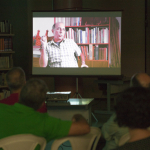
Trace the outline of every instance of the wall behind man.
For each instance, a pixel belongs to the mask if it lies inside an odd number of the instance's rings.
[[[122,55],[121,61],[122,65],[122,74],[130,78],[135,72],[145,72],[145,66],[146,68],[145,61],[145,1],[137,0],[124,0],[126,1],[118,0],[82,0],[83,4],[83,9],[87,9],[87,8],[91,9],[108,10],[120,10],[123,12],[122,17],[122,39],[121,43],[122,45],[121,49]],[[13,39],[13,44],[15,52],[14,57],[14,62],[15,66],[21,66],[25,71],[27,75],[27,78],[33,77],[31,73],[32,63],[32,33],[31,35],[32,29],[32,22],[31,15],[32,15],[31,11],[34,10],[52,10],[52,0],[16,0],[14,1],[10,0],[5,1],[1,1],[0,10],[0,20],[8,19],[13,24],[14,30],[15,35]],[[66,85],[70,85],[73,79],[72,77],[68,77],[65,83],[65,87],[59,83],[56,82],[56,86],[54,87],[54,77],[44,76],[42,78],[46,81],[53,84],[53,87],[50,86],[51,90],[57,89],[57,90],[61,89],[65,89]],[[87,82],[86,78],[82,78],[80,86],[81,91],[86,91],[83,86],[85,81]],[[95,78],[90,78],[90,85],[91,81],[95,80]],[[59,81],[61,78],[59,76]],[[62,80],[64,80],[63,76]],[[75,86],[73,89],[75,90]],[[92,93],[92,88],[91,91]],[[99,90],[94,90],[97,91]]]

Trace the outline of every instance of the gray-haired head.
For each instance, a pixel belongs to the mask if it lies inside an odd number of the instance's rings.
[[[12,92],[20,89],[23,87],[26,81],[25,73],[23,69],[20,67],[15,67],[13,68],[7,72],[6,76],[6,80],[9,88]]]
[[[22,89],[20,95],[19,103],[23,104],[36,110],[40,108],[43,103],[46,99],[46,93],[48,90],[46,83],[42,80],[38,79],[30,79],[25,85]]]

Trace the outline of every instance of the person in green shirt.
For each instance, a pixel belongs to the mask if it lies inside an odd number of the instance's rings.
[[[64,121],[50,116],[46,113],[40,113],[35,110],[39,109],[42,106],[46,98],[46,93],[48,89],[44,81],[43,81],[39,79],[30,79],[24,86],[21,91],[20,95],[19,102],[12,105],[0,104],[0,118],[1,122],[0,127],[0,139],[13,135],[20,134],[32,134],[38,136],[44,137],[47,141],[48,142],[55,139],[70,135],[80,135],[88,133],[90,131],[90,127],[87,122],[85,118],[81,115],[77,114],[72,117],[72,121]]]

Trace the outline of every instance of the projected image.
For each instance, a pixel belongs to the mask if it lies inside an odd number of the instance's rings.
[[[39,67],[48,68],[46,67],[55,68],[121,68],[121,16],[117,17],[33,17],[33,67]]]
[[[48,11],[46,12],[32,12],[32,44],[33,42],[32,51],[32,74],[39,75],[74,75],[72,76],[81,75],[89,76],[92,75],[121,75],[121,21],[122,11],[74,11],[66,11],[62,12],[56,11]]]

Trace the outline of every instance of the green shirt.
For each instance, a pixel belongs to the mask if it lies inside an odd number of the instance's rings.
[[[31,134],[39,136],[44,137],[47,141],[48,142],[54,139],[63,137],[68,135],[70,127],[72,122],[70,121],[63,121],[61,120],[50,116],[46,113],[40,113],[31,108],[21,104],[17,103],[16,103],[13,105],[0,104],[0,139],[9,136],[19,134]]]

